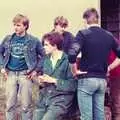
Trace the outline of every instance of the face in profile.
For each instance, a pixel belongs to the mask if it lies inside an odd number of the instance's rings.
[[[45,53],[48,54],[52,54],[53,52],[54,50],[55,52],[56,47],[51,45],[49,41],[46,39],[44,41],[44,45]]]
[[[22,22],[17,22],[13,24],[14,26],[14,30],[17,35],[19,35],[23,34],[26,30],[26,26],[24,26]]]

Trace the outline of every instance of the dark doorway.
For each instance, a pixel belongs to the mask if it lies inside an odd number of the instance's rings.
[[[114,36],[118,39],[120,39],[120,0],[101,0],[101,23],[102,27],[113,33]]]

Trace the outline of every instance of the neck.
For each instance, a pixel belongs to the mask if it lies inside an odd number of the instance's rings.
[[[21,37],[25,36],[26,32],[27,31],[20,33],[17,34],[16,32],[16,35]]]
[[[63,34],[64,32],[62,29],[61,31],[56,29],[53,31],[60,33],[58,34]]]
[[[87,28],[97,26],[95,27],[99,27],[101,26],[97,23],[92,23],[94,24],[89,24],[88,23]]]
[[[51,54],[51,58],[54,59],[60,59],[62,55],[63,52],[60,50],[56,50]]]

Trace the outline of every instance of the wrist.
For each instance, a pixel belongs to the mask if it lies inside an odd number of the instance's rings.
[[[112,69],[112,66],[108,66],[108,71],[109,73]]]

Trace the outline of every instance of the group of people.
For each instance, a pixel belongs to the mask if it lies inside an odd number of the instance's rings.
[[[80,118],[82,120],[104,120],[104,99],[107,82],[106,83],[106,78],[107,72],[109,72],[120,64],[120,47],[118,43],[114,38],[113,35],[99,26],[99,15],[96,9],[91,8],[84,11],[83,18],[87,24],[85,29],[79,31],[75,37],[69,32],[65,31],[68,25],[68,20],[62,16],[56,17],[54,23],[54,29],[48,33],[43,36],[41,41],[37,38],[27,33],[29,26],[29,19],[25,16],[21,14],[17,14],[13,19],[13,23],[15,32],[11,35],[7,35],[4,39],[0,45],[0,65],[2,74],[6,80],[6,120],[16,120],[16,109],[17,97],[19,93],[21,100],[21,112],[22,120],[62,120],[64,115],[67,114],[71,107],[76,95],[77,97],[78,105],[81,113]],[[37,83],[39,86],[39,98],[37,102],[34,110],[32,110],[32,85]],[[108,66],[108,58],[110,54],[111,50],[116,54],[117,58]],[[81,53],[80,64],[76,64],[76,60],[79,53]]]

